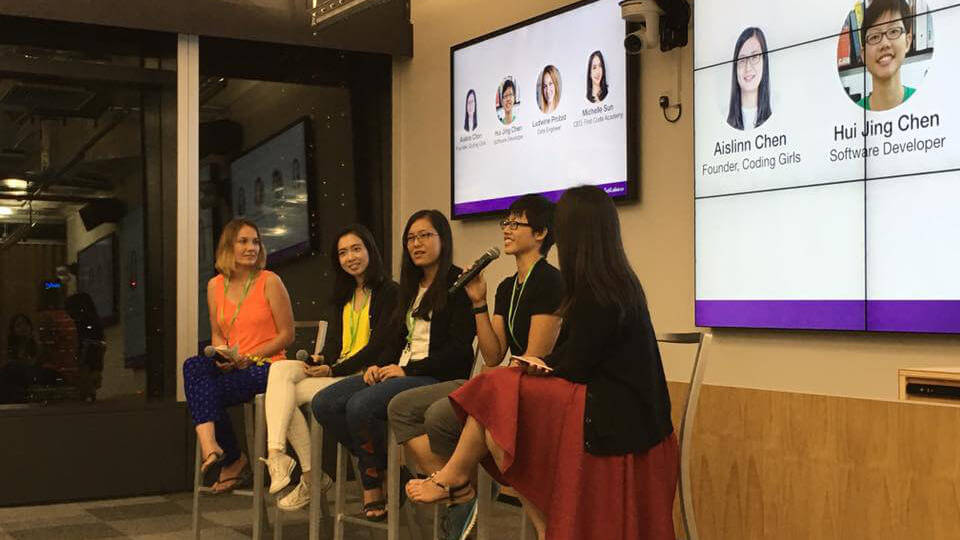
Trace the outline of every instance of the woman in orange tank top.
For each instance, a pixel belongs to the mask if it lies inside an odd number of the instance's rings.
[[[213,471],[212,465],[221,464],[218,480],[213,485],[214,492],[221,493],[236,488],[249,479],[248,460],[239,450],[226,407],[246,402],[265,391],[270,362],[285,358],[285,348],[293,341],[293,318],[290,299],[280,277],[265,269],[266,257],[257,225],[244,219],[235,219],[225,226],[218,243],[216,265],[219,274],[208,282],[207,296],[212,333],[212,345],[219,352],[211,358],[199,356],[188,359],[183,366],[184,386],[188,405],[195,424],[202,455],[201,474]]]

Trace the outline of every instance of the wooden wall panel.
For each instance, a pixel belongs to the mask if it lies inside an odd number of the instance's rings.
[[[691,473],[699,528],[703,540],[767,538],[788,539],[951,539],[960,537],[960,408],[710,386],[704,388],[697,423]],[[687,385],[671,383],[675,419],[679,420]]]

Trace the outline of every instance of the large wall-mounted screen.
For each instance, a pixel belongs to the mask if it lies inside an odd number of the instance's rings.
[[[801,4],[779,0],[745,0],[734,5],[724,0],[697,0],[695,4],[695,111],[696,323],[700,326],[960,333],[960,98],[960,6],[958,2],[930,0],[811,1]]]
[[[617,0],[599,0],[575,5],[451,48],[451,120],[452,214],[454,218],[500,212],[522,194],[534,192],[556,199],[568,187],[584,184],[599,185],[615,198],[630,198],[636,194],[634,158],[638,150],[627,151],[632,140],[631,101],[628,89],[631,69],[622,45],[625,28]]]

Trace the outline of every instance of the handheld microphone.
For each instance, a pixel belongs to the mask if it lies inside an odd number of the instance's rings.
[[[308,352],[303,349],[299,349],[296,354],[296,359],[305,362],[313,362]]]
[[[500,256],[500,251],[498,247],[493,247],[484,253],[481,257],[477,259],[471,267],[458,278],[456,282],[452,285],[448,291],[449,294],[452,294],[469,282],[489,264]]]
[[[214,346],[210,345],[209,345],[204,348],[203,355],[208,358],[213,358],[217,353],[217,352]]]

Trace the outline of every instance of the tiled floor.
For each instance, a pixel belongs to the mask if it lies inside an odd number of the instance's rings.
[[[169,540],[191,538],[191,525],[192,493],[178,493],[172,495],[25,507],[0,508],[0,540],[93,539],[107,538],[115,539]],[[201,536],[205,539],[242,539],[251,537],[252,527],[251,498],[231,495],[207,496],[201,499]],[[496,505],[493,517],[497,540],[520,538],[519,509]],[[284,514],[283,536],[287,539],[307,538],[308,518],[305,510]],[[346,539],[376,540],[385,534],[370,535],[365,529],[346,525]],[[418,513],[429,531],[431,511],[425,508]],[[331,538],[332,526],[330,520],[324,520],[322,538]],[[404,525],[401,537],[408,538],[409,534]],[[275,510],[271,507],[269,514],[272,524]],[[267,538],[272,538],[272,534],[268,531]]]

